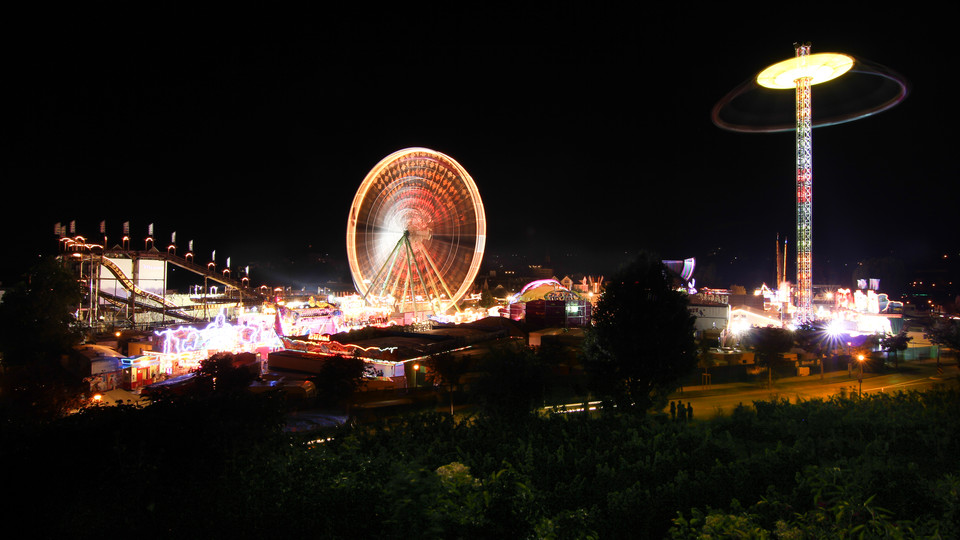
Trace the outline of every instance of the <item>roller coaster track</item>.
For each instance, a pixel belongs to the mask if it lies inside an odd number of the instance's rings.
[[[162,313],[166,315],[178,318],[188,322],[202,322],[204,319],[192,316],[179,309],[172,309],[168,307],[160,307],[134,300],[137,309],[144,311],[149,311],[157,313]],[[116,307],[122,309],[129,306],[129,300],[101,291],[98,296]]]
[[[102,258],[99,263],[111,272],[121,283],[126,289],[137,295],[148,299],[158,303],[166,307],[175,309],[179,307],[174,303],[157,294],[142,290],[134,284],[132,280],[127,277],[120,268],[107,258]]]
[[[204,276],[211,281],[219,283],[227,287],[242,291],[244,286],[237,281],[209,270],[207,268],[194,263],[189,260],[171,253],[167,253],[155,251],[139,251],[134,253],[136,258],[162,260],[179,267]],[[252,292],[247,293],[251,296],[255,296],[256,292]]]
[[[245,289],[242,283],[220,274],[205,267],[194,263],[190,260],[168,252],[166,253],[153,250],[140,251],[116,250],[107,250],[103,255],[104,264],[106,267],[106,257],[139,259],[144,260],[161,260],[205,277],[206,279],[223,285],[229,289],[235,289],[241,297],[246,296],[251,299],[260,297],[261,293],[257,290]],[[121,277],[122,271],[115,265],[110,269],[122,282],[129,290],[127,283],[133,284],[125,276]]]
[[[187,321],[196,322],[205,320],[188,314],[179,305],[157,294],[141,289],[117,265],[107,258],[109,256],[127,258],[162,260],[198,274],[202,275],[207,279],[237,290],[242,301],[241,283],[197,265],[186,259],[169,253],[163,253],[155,251],[148,251],[132,252],[124,251],[111,253],[101,257],[91,257],[91,260],[96,261],[114,275],[124,288],[131,292],[133,298],[127,299],[99,290],[97,295],[118,307],[134,307],[141,310],[164,314]],[[250,299],[256,298],[257,294],[253,292],[247,294]],[[138,297],[149,301],[150,302],[139,301]]]

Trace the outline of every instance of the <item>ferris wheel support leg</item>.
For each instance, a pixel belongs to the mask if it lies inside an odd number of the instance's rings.
[[[417,277],[428,301],[432,304],[430,301],[430,294],[427,282],[423,277],[421,270],[417,264],[413,248],[408,238],[407,239],[406,244],[408,255],[408,260],[412,261],[413,266],[416,272]],[[413,287],[411,284],[411,291],[414,304],[414,311],[416,311],[416,297],[413,293]]]
[[[427,276],[429,284],[433,291],[433,296],[431,302],[433,306],[436,301],[436,306],[435,311],[439,313],[442,311],[442,301],[441,294],[433,275],[429,272],[429,268],[424,270]]]
[[[440,282],[448,296],[448,298],[453,299],[453,295],[450,291],[442,276],[437,269],[435,264],[432,259],[426,251],[424,251],[425,258]],[[454,303],[454,306],[459,314],[461,311],[458,304]]]
[[[407,249],[405,254],[406,262],[406,279],[404,287],[405,291],[409,288],[410,299],[413,304],[413,311],[416,312],[416,301],[413,276],[411,270],[411,263],[409,249]],[[407,248],[409,248],[408,239],[405,238],[407,244]],[[404,304],[402,302],[401,307],[401,311],[403,311]]]
[[[391,254],[392,258],[389,270],[386,276],[384,277],[380,292],[381,298],[386,293],[389,282],[390,284],[389,276],[393,274],[394,268],[396,266],[400,251],[400,245],[399,241],[394,252]],[[396,280],[395,280],[390,293],[395,299],[396,284]]]
[[[404,279],[402,287],[400,290],[399,298],[396,293],[399,282],[404,273],[401,270],[398,274],[394,287],[391,292],[391,294],[394,298],[399,300],[399,310],[402,314],[405,308],[405,297],[406,291],[408,284],[408,276]],[[393,306],[396,307],[396,304]]]
[[[362,297],[363,301],[367,303],[366,297],[372,291],[384,270],[389,264],[391,272],[396,258],[396,254],[401,246],[402,238],[394,247],[384,264],[378,269],[377,273],[371,283]],[[385,278],[384,282],[384,286],[381,291],[381,297],[387,282]]]
[[[397,294],[397,290],[400,280],[403,276],[403,272],[401,271],[396,272],[396,277],[393,281],[393,284],[390,290],[390,294],[394,299],[398,298]],[[406,286],[404,283],[404,289]],[[402,296],[400,299],[402,300]],[[399,252],[398,255],[399,258]]]
[[[380,276],[383,275],[382,285],[379,294],[382,298],[386,290],[389,280],[389,276],[392,274],[400,247],[400,242],[398,241],[385,262],[378,271],[377,276],[371,283],[371,287],[368,291],[376,288],[376,283],[380,280]],[[386,274],[382,274],[385,267],[387,270]]]

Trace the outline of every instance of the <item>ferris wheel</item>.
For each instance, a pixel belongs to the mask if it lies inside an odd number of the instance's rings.
[[[444,313],[456,304],[471,287],[479,269],[485,245],[486,225],[483,205],[475,183],[462,166],[449,156],[426,148],[408,148],[396,152],[381,160],[366,176],[355,196],[350,211],[347,228],[347,254],[355,287],[368,304],[392,306],[402,312],[423,312]]]

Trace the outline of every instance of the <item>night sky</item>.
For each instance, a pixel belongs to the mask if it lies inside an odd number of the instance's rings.
[[[344,276],[346,218],[352,198],[367,172],[382,158],[403,147],[424,146],[451,155],[471,173],[484,201],[488,221],[487,264],[517,255],[556,266],[560,273],[609,274],[639,249],[652,249],[668,260],[694,257],[716,277],[713,286],[773,282],[776,235],[793,242],[795,234],[795,134],[747,134],[722,131],[711,123],[710,109],[732,89],[768,65],[794,55],[793,42],[811,41],[813,52],[844,52],[894,69],[911,83],[910,97],[892,110],[851,123],[814,130],[814,281],[847,281],[857,260],[892,255],[916,265],[945,253],[957,256],[957,121],[948,26],[927,12],[886,14],[840,13],[832,24],[819,9],[808,23],[779,24],[733,11],[594,11],[562,2],[537,9],[458,8],[452,12],[408,7],[385,13],[371,3],[355,9],[306,13],[93,12],[12,14],[3,23],[4,111],[2,125],[3,230],[8,243],[0,267],[0,281],[8,285],[40,254],[56,252],[55,223],[76,220],[79,233],[96,239],[103,219],[112,245],[128,220],[137,247],[152,222],[158,245],[166,246],[173,231],[182,250],[191,238],[200,262],[216,249],[218,265],[251,266],[253,283],[282,281],[296,266],[281,261],[326,260],[299,269],[320,281]]]

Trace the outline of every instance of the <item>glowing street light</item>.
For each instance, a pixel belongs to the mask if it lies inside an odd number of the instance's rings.
[[[862,389],[863,369],[863,365],[866,357],[862,354],[860,354],[856,357],[859,363],[859,367],[858,384],[859,385],[858,392],[858,398],[862,396]]]

